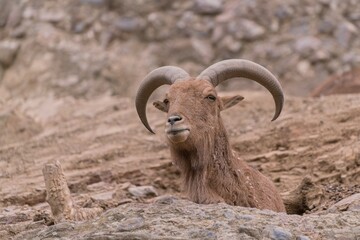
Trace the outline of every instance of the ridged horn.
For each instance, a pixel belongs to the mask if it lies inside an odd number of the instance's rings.
[[[272,120],[273,121],[278,118],[282,110],[283,105],[284,101],[284,96],[281,85],[277,79],[272,73],[262,66],[254,62],[242,59],[231,59],[227,60],[221,61],[210,66],[200,73],[197,79],[202,79],[210,81],[215,87],[222,82],[232,78],[238,77],[245,78],[252,80],[257,82],[266,88],[272,95],[275,102],[276,107],[274,116]]]
[[[180,79],[184,79],[189,77],[189,74],[181,68],[172,66],[166,66],[155,69],[151,72],[144,78],[139,87],[137,92],[135,101],[136,107],[137,112],[140,119],[146,128],[152,133],[154,133],[147,121],[146,110],[147,101],[154,90],[161,86],[166,84],[171,85],[176,81]]]

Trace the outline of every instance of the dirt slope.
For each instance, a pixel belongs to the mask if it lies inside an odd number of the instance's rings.
[[[147,201],[146,199],[132,196],[127,190],[129,183],[136,185],[153,185],[159,195],[170,194],[182,197],[180,177],[179,173],[171,163],[168,150],[162,135],[163,131],[164,114],[149,106],[149,121],[159,134],[155,135],[149,134],[139,121],[131,99],[104,96],[95,99],[87,100],[76,100],[72,98],[50,98],[33,99],[26,102],[9,101],[1,112],[0,185],[0,232],[5,236],[15,235],[27,229],[44,228],[49,221],[49,207],[45,201],[45,188],[41,170],[45,163],[59,160],[63,166],[73,198],[80,205],[91,206],[92,202],[99,204],[106,209],[131,201]],[[315,184],[304,196],[308,213],[322,211],[343,198],[360,191],[360,151],[358,147],[360,142],[360,95],[331,96],[317,99],[307,99],[287,97],[284,111],[281,119],[270,123],[273,109],[273,103],[269,96],[264,92],[240,92],[247,100],[223,114],[234,148],[241,153],[246,160],[273,180],[281,193],[294,189],[305,176],[309,176]],[[45,107],[48,103],[55,107],[49,109]]]

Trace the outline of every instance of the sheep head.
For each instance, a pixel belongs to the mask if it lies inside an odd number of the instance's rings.
[[[139,116],[143,124],[150,132],[154,133],[147,121],[146,112],[146,104],[152,92],[160,86],[165,84],[172,85],[168,91],[167,96],[162,102],[158,101],[154,103],[155,107],[163,111],[168,113],[168,118],[166,130],[167,135],[170,141],[174,143],[186,142],[195,126],[198,130],[215,127],[219,123],[220,111],[234,105],[243,99],[241,96],[237,96],[225,98],[219,98],[214,88],[222,82],[232,78],[246,78],[257,82],[265,87],[272,95],[274,99],[276,108],[274,116],[272,120],[274,120],[280,115],[284,100],[283,92],[280,84],[276,78],[265,68],[251,61],[240,59],[231,59],[222,61],[212,65],[206,69],[195,79],[190,77],[189,74],[180,68],[171,66],[167,66],[156,69],[149,73],[142,82],[138,90],[136,98],[136,108]]]
[[[165,132],[171,144],[184,144],[189,137],[188,145],[192,146],[192,143],[197,141],[196,138],[215,131],[213,130],[221,123],[220,112],[221,111],[234,105],[241,101],[243,97],[237,95],[232,97],[218,97],[214,86],[208,81],[197,79],[190,79],[185,81],[178,81],[173,84],[168,91],[164,100],[154,102],[153,105],[160,110],[168,114],[168,119],[166,123],[166,127]]]

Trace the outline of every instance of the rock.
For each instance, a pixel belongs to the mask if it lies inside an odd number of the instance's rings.
[[[356,26],[349,22],[344,22],[340,24],[339,24],[337,28],[334,33],[334,35],[337,40],[337,41],[341,47],[346,48],[348,48],[350,43],[350,42],[355,35],[357,32],[358,34],[358,30]]]
[[[222,12],[223,8],[223,1],[221,0],[196,0],[194,4],[194,10],[199,14],[209,15],[218,14]]]
[[[275,240],[291,240],[293,236],[290,232],[280,227],[273,227],[275,228],[271,228],[269,234],[270,239]]]
[[[302,236],[299,236],[295,239],[298,240],[309,240],[311,239],[306,236],[300,235]]]
[[[152,186],[132,186],[128,188],[129,193],[136,197],[153,197],[158,196],[156,189]]]
[[[265,30],[262,26],[255,22],[251,20],[247,19],[239,19],[238,21],[234,21],[229,23],[228,26],[228,31],[236,37],[236,38],[245,40],[249,41],[256,40],[265,35]]]
[[[324,20],[320,21],[318,28],[318,31],[321,33],[328,34],[332,34],[332,33],[334,30],[336,26],[336,23],[332,22],[334,21],[328,20]]]
[[[14,28],[21,24],[22,18],[22,8],[18,5],[13,5],[9,14],[6,25],[7,28]]]
[[[179,200],[176,196],[168,195],[164,195],[162,196],[156,197],[153,202],[159,204],[173,204],[177,201]]]
[[[147,16],[146,23],[146,28],[144,24],[144,32],[140,35],[147,41],[162,41],[167,39],[174,34],[175,34],[174,30],[172,27],[174,23],[174,18],[170,18],[166,15],[161,14],[157,12],[153,12]]]
[[[249,226],[243,226],[239,227],[239,233],[245,233],[247,235],[256,239],[260,239],[261,237],[261,232],[257,229],[253,227]]]
[[[11,0],[0,0],[0,28],[5,26],[7,22],[10,10],[10,6]]]
[[[57,23],[63,21],[66,17],[67,16],[65,12],[61,10],[52,11],[46,10],[41,10],[38,17],[40,21],[48,22],[53,23]]]
[[[0,84],[2,79],[2,78],[4,74],[4,69],[0,63]]]
[[[191,42],[192,46],[196,53],[198,54],[199,58],[199,59],[202,63],[207,64],[211,63],[211,62],[214,57],[214,52],[212,47],[209,41],[203,39],[193,38],[192,37]]]
[[[291,17],[294,13],[294,9],[290,6],[285,3],[279,5],[275,8],[274,15],[281,21],[283,21]]]
[[[84,4],[88,4],[99,7],[105,7],[109,6],[110,2],[109,0],[80,0],[80,2]]]
[[[141,19],[134,17],[120,17],[114,21],[114,25],[119,31],[126,32],[134,32],[142,30],[144,27],[144,23]]]
[[[22,26],[20,26],[16,28],[11,30],[10,32],[10,36],[13,38],[17,38],[20,39],[25,37],[26,35],[26,28]]]
[[[300,229],[311,229],[306,235],[296,239],[330,239],[330,234],[336,235],[336,239],[352,239],[360,233],[358,225],[360,215],[350,211],[338,213],[295,215],[289,215],[263,210],[218,204],[203,205],[184,200],[180,200],[170,205],[132,203],[123,205],[109,210],[94,220],[74,223],[64,223],[42,229],[36,229],[19,234],[13,238],[20,240],[46,238],[50,240],[59,238],[68,239],[72,236],[83,236],[87,239],[175,239],[196,239],[261,239],[292,240],[296,238],[292,232],[302,233]],[[224,216],[224,210],[233,212],[237,216],[252,216],[251,220],[243,218],[229,219]]]
[[[134,218],[124,219],[122,221],[118,223],[116,229],[120,232],[127,231],[131,231],[139,229],[143,227],[144,227],[145,223],[143,218],[139,217]]]
[[[224,48],[231,52],[235,53],[240,51],[243,45],[241,41],[236,39],[234,39],[234,37],[230,35],[228,35],[219,43],[219,47],[223,49]]]
[[[5,67],[9,67],[13,62],[16,56],[17,52],[19,48],[19,43],[14,41],[6,40],[0,42],[0,64],[1,64]]]
[[[82,21],[77,21],[79,22],[75,22],[72,26],[72,31],[75,33],[81,33],[85,32],[90,24],[88,22]]]
[[[352,195],[342,200],[331,206],[328,210],[329,212],[344,211],[353,211],[360,212],[360,193],[359,193]]]
[[[303,37],[296,40],[295,45],[295,49],[301,56],[306,57],[310,55],[314,52],[321,46],[321,42],[320,39],[317,38],[312,36],[305,36],[307,37]]]

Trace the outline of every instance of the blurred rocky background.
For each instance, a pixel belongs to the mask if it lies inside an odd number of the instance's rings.
[[[0,100],[16,97],[27,98],[42,95],[50,95],[54,97],[71,96],[78,98],[88,98],[107,93],[112,95],[133,96],[138,83],[151,69],[164,65],[179,65],[195,76],[207,66],[217,61],[229,58],[245,58],[259,63],[271,70],[280,79],[288,95],[307,96],[323,81],[327,80],[329,76],[342,74],[360,65],[360,6],[357,0],[287,0],[266,1],[262,0],[198,0],[194,1],[144,0],[10,0],[0,0]],[[261,88],[257,85],[245,81],[240,83],[231,82],[222,87],[226,89]]]

